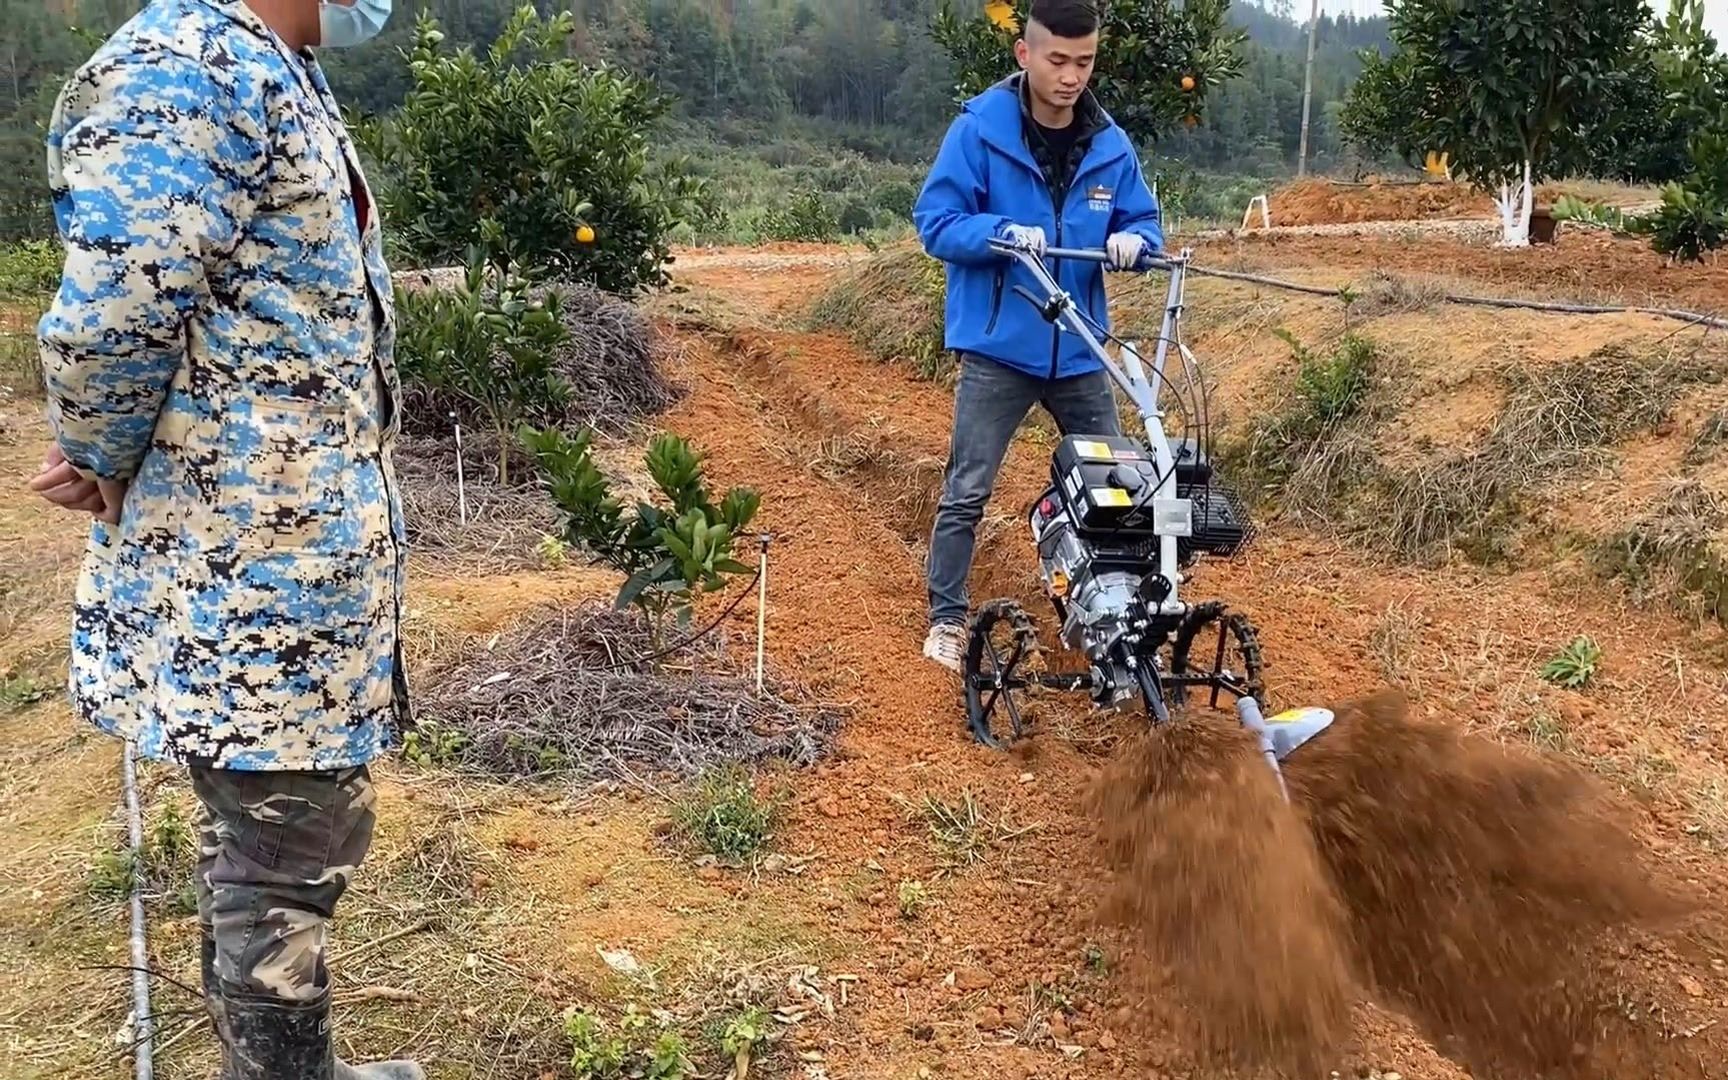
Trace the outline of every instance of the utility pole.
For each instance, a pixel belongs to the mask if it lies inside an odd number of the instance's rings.
[[[1318,20],[1320,15],[1320,0],[1313,0],[1307,47],[1300,138],[1298,177],[1305,176],[1308,154],[1312,93],[1313,71],[1317,41]]]

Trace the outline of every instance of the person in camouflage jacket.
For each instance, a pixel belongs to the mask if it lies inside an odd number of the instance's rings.
[[[384,24],[388,0],[155,0],[100,47],[63,88],[47,136],[53,207],[66,251],[60,290],[38,329],[54,442],[33,487],[55,503],[94,514],[74,601],[70,692],[81,715],[105,732],[133,741],[141,755],[187,766],[205,811],[198,870],[207,998],[224,1046],[224,1080],[420,1077],[410,1062],[351,1068],[332,1056],[324,925],[369,845],[374,818],[368,764],[388,742],[408,706],[399,641],[406,541],[390,458],[399,425],[391,287],[376,213],[347,130],[310,47],[361,41]]]

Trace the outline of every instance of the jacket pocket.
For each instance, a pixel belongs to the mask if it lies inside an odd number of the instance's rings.
[[[984,330],[984,336],[988,337],[994,333],[1000,314],[1005,286],[1005,271],[998,270],[994,275],[992,288],[990,314]]]
[[[352,433],[347,412],[338,405],[252,398],[233,402],[223,424],[218,507],[226,535],[241,549],[342,554],[358,547],[350,507]]]

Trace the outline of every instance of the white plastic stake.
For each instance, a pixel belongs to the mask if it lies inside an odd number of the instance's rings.
[[[465,492],[465,482],[463,464],[463,453],[460,423],[455,420],[455,413],[450,413],[454,428],[456,448],[456,466],[459,500],[460,523],[465,527],[468,522],[468,511]]]
[[[1271,228],[1268,199],[1267,195],[1261,194],[1253,197],[1245,210],[1242,226],[1243,230],[1248,228],[1256,205],[1260,206],[1263,228]]]
[[[756,666],[756,688],[759,695],[763,692],[765,668],[765,626],[769,538],[766,534],[760,538],[758,612]]]

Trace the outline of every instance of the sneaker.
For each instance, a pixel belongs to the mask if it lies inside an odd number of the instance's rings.
[[[963,660],[968,638],[967,631],[961,623],[944,622],[933,625],[930,629],[923,647],[923,656],[958,674],[963,674]]]

